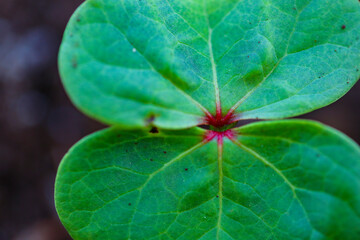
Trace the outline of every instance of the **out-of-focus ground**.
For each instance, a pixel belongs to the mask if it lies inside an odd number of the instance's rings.
[[[0,0],[0,240],[65,240],[70,239],[58,220],[54,207],[53,194],[53,188],[57,167],[65,152],[78,140],[84,136],[95,131],[103,126],[80,113],[71,104],[64,91],[58,75],[57,64],[57,54],[63,31],[69,18],[78,5],[83,1],[80,0]],[[328,107],[319,110],[302,117],[318,120],[342,131],[360,143],[360,83],[358,83],[345,97]]]

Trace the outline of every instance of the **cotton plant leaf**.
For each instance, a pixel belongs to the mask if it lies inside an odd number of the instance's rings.
[[[152,133],[142,130],[121,130],[112,128],[98,132],[85,138],[75,145],[63,159],[57,176],[55,194],[57,210],[61,220],[74,240],[96,239],[107,240],[120,240],[124,239],[141,240],[159,239],[206,240],[271,239],[282,240],[297,239],[317,240],[334,239],[351,240],[360,239],[360,151],[358,146],[348,138],[335,130],[315,122],[300,120],[279,121],[255,123],[243,127],[226,131],[222,139],[219,135],[211,138],[211,132],[198,129]]]
[[[360,3],[356,0],[289,0],[285,1],[277,0],[87,0],[72,17],[65,32],[59,58],[60,71],[66,90],[77,107],[90,116],[108,124],[134,128],[151,124],[166,129],[183,129],[206,122],[203,118],[213,115],[231,115],[234,120],[255,118],[264,119],[286,118],[309,112],[334,102],[346,93],[355,83],[360,76]]]

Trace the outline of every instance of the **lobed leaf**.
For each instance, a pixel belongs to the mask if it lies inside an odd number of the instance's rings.
[[[236,114],[236,120],[253,118],[268,119],[284,118],[299,115],[325,106],[339,99],[353,86],[360,76],[360,5],[358,0],[340,0],[336,1],[320,0],[162,0],[87,0],[72,17],[65,33],[60,53],[60,72],[66,89],[76,106],[89,115],[105,123],[135,128],[151,124],[168,129],[182,129],[204,123],[204,116],[219,112]]]
[[[302,239],[315,240],[334,239],[351,240],[360,238],[360,151],[357,145],[341,133],[318,123],[300,120],[288,120],[286,121],[260,122],[236,129],[236,137],[217,143],[215,139],[209,141],[203,138],[204,130],[196,129],[169,132],[163,131],[154,134],[143,131],[127,131],[111,128],[94,134],[82,140],[71,149],[62,162],[57,176],[55,194],[57,210],[62,222],[75,240],[96,239],[106,240],[137,239],[199,239],[203,240],[224,239]]]

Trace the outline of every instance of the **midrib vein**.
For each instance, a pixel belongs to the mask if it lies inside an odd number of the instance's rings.
[[[221,114],[221,108],[220,95],[218,83],[218,79],[217,75],[216,64],[214,58],[212,43],[212,31],[213,31],[209,26],[209,36],[208,43],[210,58],[211,63],[212,67],[213,82],[215,91],[216,107],[217,113],[220,112]]]
[[[220,239],[220,235],[221,223],[223,208],[223,165],[223,161],[222,157],[223,153],[223,141],[221,137],[219,140],[218,138],[218,145],[217,143],[218,149],[218,165],[219,183],[218,182],[219,188],[218,194],[219,202],[219,213],[217,223],[217,239]]]
[[[208,26],[208,43],[209,53],[212,71],[213,79],[213,83],[215,92],[216,110],[216,114],[221,114],[221,108],[220,95],[218,83],[217,68],[216,63],[214,57],[212,42],[212,36],[213,30],[210,26],[210,23],[208,14],[206,10],[206,0],[204,0],[203,3],[204,13]]]

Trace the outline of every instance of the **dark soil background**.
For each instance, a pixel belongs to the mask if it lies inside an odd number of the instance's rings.
[[[66,95],[60,81],[57,68],[57,53],[64,29],[69,18],[78,5],[83,1],[80,0],[0,0],[0,240],[64,240],[71,239],[61,225],[55,212],[53,197],[53,187],[58,165],[65,152],[77,141],[86,135],[104,127],[98,123],[88,118],[75,109]],[[360,142],[360,82],[345,97],[330,106],[302,117],[320,121],[338,129],[352,137],[355,141]]]

